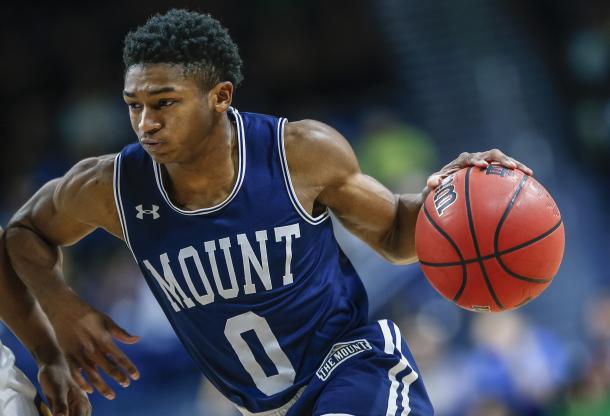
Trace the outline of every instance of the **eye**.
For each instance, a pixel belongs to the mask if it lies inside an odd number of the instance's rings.
[[[128,106],[130,110],[138,110],[142,108],[141,104],[131,102],[133,103],[127,103]]]
[[[161,107],[167,107],[173,105],[175,102],[175,100],[169,99],[161,99],[160,101],[159,99],[158,106]]]

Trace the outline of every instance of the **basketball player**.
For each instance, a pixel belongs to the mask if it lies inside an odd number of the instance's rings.
[[[35,300],[10,267],[9,263],[5,257],[4,232],[0,226],[0,299],[0,318],[10,327],[37,362],[39,369],[38,376],[43,392],[51,405],[55,415],[67,415],[68,408],[72,414],[85,415],[90,414],[90,405],[86,396],[72,379],[68,364],[60,351],[55,339],[51,325]],[[11,350],[0,341],[0,416],[49,416],[50,412],[37,394],[36,389],[29,379],[15,366],[15,357]]]
[[[7,241],[12,262],[51,320],[61,346],[71,360],[75,377],[84,389],[90,384],[110,399],[115,394],[99,375],[96,365],[124,386],[139,376],[136,368],[114,343],[112,337],[127,343],[138,341],[106,316],[88,306],[67,286],[62,276],[60,246],[73,244],[99,227],[126,241],[149,286],[188,352],[208,379],[245,415],[429,415],[434,414],[419,371],[397,325],[390,321],[367,322],[367,296],[358,275],[335,241],[329,214],[331,210],[346,227],[392,263],[414,262],[414,225],[424,196],[449,174],[466,165],[486,166],[492,162],[531,173],[528,168],[497,150],[462,155],[430,178],[423,194],[395,196],[371,177],[362,174],[349,143],[333,128],[312,120],[290,122],[280,117],[241,112],[231,106],[234,89],[242,79],[240,56],[226,30],[211,16],[180,10],[155,16],[126,37],[124,49],[125,77],[123,96],[139,143],[128,145],[119,154],[90,158],[77,163],[65,176],[42,187],[11,220]]]

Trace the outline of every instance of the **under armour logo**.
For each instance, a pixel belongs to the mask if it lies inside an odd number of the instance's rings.
[[[139,220],[144,218],[144,214],[148,214],[152,215],[155,220],[161,217],[160,216],[159,212],[158,214],[159,206],[155,205],[152,205],[152,209],[143,209],[143,205],[139,205],[135,207],[138,212],[136,216]]]

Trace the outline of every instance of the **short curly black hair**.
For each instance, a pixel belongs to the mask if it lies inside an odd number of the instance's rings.
[[[191,74],[200,78],[203,88],[210,89],[219,82],[230,81],[236,86],[242,81],[242,62],[236,45],[220,22],[209,15],[182,9],[172,9],[163,15],[157,14],[149,18],[147,22],[133,31],[128,33],[124,40],[123,59],[126,72],[132,65],[165,63],[185,66],[185,74]]]

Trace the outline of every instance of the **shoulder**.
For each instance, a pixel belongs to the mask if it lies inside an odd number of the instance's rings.
[[[294,151],[329,151],[334,155],[344,153],[352,153],[351,148],[345,138],[336,130],[332,127],[324,123],[314,120],[302,120],[287,123],[285,129],[285,139],[286,147]]]
[[[91,157],[81,160],[74,165],[66,174],[67,177],[93,177],[101,179],[112,179],[116,154],[110,154],[106,155]]]
[[[102,227],[108,230],[116,230],[116,216],[117,218],[114,196],[114,183],[113,185],[115,155],[103,155],[84,159],[75,164],[63,177],[58,179],[52,193],[53,204],[56,210],[65,215],[69,215],[83,223]]]
[[[329,125],[315,120],[302,120],[287,123],[284,134],[284,138],[287,158],[292,176],[305,174],[317,180],[318,185],[323,186],[332,184],[360,171],[354,152],[345,137]]]
[[[78,162],[60,179],[55,192],[56,197],[67,196],[73,197],[76,196],[85,196],[96,190],[112,189],[113,185],[114,165],[116,155],[112,154],[87,158]]]

